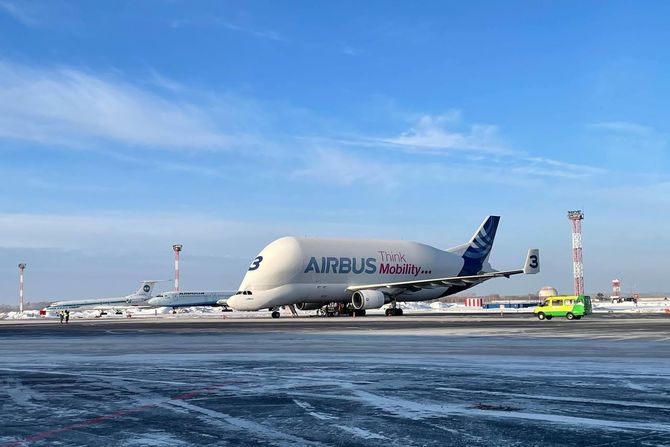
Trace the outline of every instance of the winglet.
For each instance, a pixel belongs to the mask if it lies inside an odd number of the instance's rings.
[[[539,249],[529,249],[528,252],[523,270],[523,274],[535,274],[540,272],[540,266]]]

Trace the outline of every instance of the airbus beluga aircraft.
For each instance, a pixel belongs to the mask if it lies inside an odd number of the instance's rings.
[[[364,315],[366,309],[376,309],[391,303],[386,315],[402,315],[402,310],[397,305],[398,301],[403,302],[431,300],[460,292],[490,279],[520,274],[534,274],[540,272],[539,249],[529,249],[523,269],[495,271],[488,262],[500,218],[499,216],[488,216],[469,242],[444,251],[421,243],[406,241],[389,241],[286,237],[278,239],[266,246],[251,264],[236,294],[228,299],[227,303],[233,310],[248,311],[269,309],[275,319],[279,317],[279,307],[287,305],[295,305],[302,310],[318,309],[330,303],[350,303],[355,315]]]

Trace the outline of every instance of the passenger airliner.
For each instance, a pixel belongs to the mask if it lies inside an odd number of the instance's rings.
[[[65,310],[113,310],[118,311],[129,307],[145,305],[152,295],[152,291],[155,284],[158,280],[143,281],[139,289],[134,293],[123,297],[105,298],[86,299],[78,300],[58,301],[51,304],[44,309],[47,312],[51,312]]]
[[[279,318],[279,307],[294,304],[301,310],[317,309],[330,303],[350,303],[355,315],[364,315],[366,309],[375,309],[391,303],[386,315],[403,315],[396,302],[420,301],[431,300],[460,292],[492,278],[507,277],[518,274],[534,274],[540,271],[539,250],[529,249],[523,269],[496,271],[489,265],[488,260],[500,220],[500,216],[488,216],[468,243],[444,251],[421,243],[405,241],[387,241],[286,237],[276,240],[264,248],[251,264],[236,294],[228,299],[227,303],[232,309],[242,311],[271,310],[273,318]]]
[[[160,293],[147,301],[148,305],[155,307],[171,307],[175,310],[181,307],[204,306],[219,306],[227,309],[226,301],[231,296],[235,294],[235,291],[219,291],[209,292],[203,291],[181,292],[172,291]]]

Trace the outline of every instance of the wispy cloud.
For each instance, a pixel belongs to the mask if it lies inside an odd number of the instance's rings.
[[[624,169],[628,170],[635,169],[646,171],[653,171],[667,164],[670,145],[670,135],[651,126],[628,121],[604,121],[587,125],[587,129],[591,130],[590,137],[596,139],[596,144],[601,147],[608,161],[621,166],[625,163]]]
[[[193,18],[175,19],[170,22],[170,27],[177,29],[187,27],[221,27],[234,32],[242,33],[255,38],[276,41],[288,41],[285,37],[278,32],[273,30],[257,28],[249,25],[244,25],[226,20],[218,17],[197,17]]]
[[[363,158],[335,148],[318,148],[303,159],[303,165],[292,172],[293,179],[306,179],[324,181],[334,184],[349,186],[356,184],[377,185],[387,189],[392,189],[397,186],[394,180],[394,174],[400,166]]]
[[[635,123],[623,121],[610,121],[604,122],[593,123],[587,126],[591,129],[609,131],[620,133],[643,135],[650,135],[653,131],[652,127],[645,126]]]
[[[514,186],[540,185],[548,179],[561,180],[569,180],[594,176],[604,173],[602,169],[537,157],[490,159],[477,160],[464,158],[446,161],[433,159],[427,160],[421,157],[406,161],[390,159],[367,153],[356,153],[335,146],[324,146],[317,149],[307,152],[298,167],[294,168],[291,177],[297,180],[309,180],[350,187],[363,185],[389,192],[402,188],[411,188],[425,183],[462,185],[463,181],[475,179],[478,184],[492,184]]]
[[[158,171],[183,173],[203,176],[220,178],[227,174],[223,169],[217,169],[216,167],[209,165],[188,163],[180,160],[166,160],[165,158],[153,157],[139,157],[118,151],[112,151],[102,150],[98,152],[112,159],[117,161]]]
[[[341,43],[340,45],[340,49],[343,54],[350,56],[357,56],[363,54],[363,51],[349,44],[345,43]]]
[[[461,124],[461,112],[457,110],[452,110],[444,114],[438,115],[423,115],[414,120],[410,129],[395,137],[379,139],[380,143],[390,144],[404,147],[410,150],[424,152],[465,151],[473,153],[481,153],[495,155],[511,155],[517,152],[503,146],[500,140],[497,126],[478,124],[471,125],[462,130],[453,129]]]
[[[19,3],[7,0],[0,0],[0,11],[3,11],[19,22],[27,26],[33,26],[39,23],[38,16],[28,8],[26,2]]]
[[[312,139],[316,147],[330,147],[305,162],[311,167],[300,172],[301,176],[309,174],[312,178],[326,178],[348,185],[351,177],[336,175],[338,170],[354,169],[359,172],[403,173],[403,177],[407,179],[410,173],[416,174],[416,179],[429,176],[442,183],[450,179],[475,174],[480,181],[516,184],[547,178],[564,179],[584,178],[604,173],[602,168],[556,160],[508,147],[503,143],[497,126],[476,124],[464,125],[461,110],[454,109],[438,115],[421,114],[412,118],[409,130],[392,137],[361,136],[342,139]],[[388,161],[386,157],[375,154],[376,150],[391,150],[412,154],[412,159]],[[359,176],[362,183],[375,182],[375,176]],[[362,158],[353,152],[366,154]],[[387,174],[386,179],[393,176]]]
[[[0,61],[0,138],[21,140],[48,146],[91,148],[125,162],[145,165],[157,170],[198,174],[214,177],[222,176],[217,167],[180,157],[139,159],[131,153],[136,148],[179,150],[241,150],[253,157],[262,153],[293,173],[292,180],[308,178],[348,185],[359,184],[383,184],[386,189],[397,186],[390,178],[404,172],[417,181],[428,175],[443,183],[446,171],[459,175],[475,171],[480,179],[519,183],[509,175],[537,178],[571,178],[591,176],[603,171],[596,168],[535,156],[504,145],[497,125],[465,124],[460,110],[454,109],[439,115],[421,114],[413,116],[408,129],[389,137],[366,136],[340,140],[331,137],[333,124],[319,126],[318,139],[301,139],[294,134],[308,122],[319,122],[315,114],[280,105],[264,104],[213,93],[190,95],[186,87],[153,71],[148,82],[160,90],[143,88],[110,75],[102,75],[70,68],[39,69]],[[410,154],[413,158],[379,156],[389,150]],[[256,163],[256,169],[275,170],[268,164],[262,168]]]
[[[37,69],[0,61],[0,137],[74,147],[85,147],[96,141],[109,141],[131,146],[174,149],[225,149],[231,146],[234,137],[222,132],[203,107],[186,101],[169,100],[112,77],[98,76],[83,71],[70,69]]]
[[[277,32],[272,30],[266,30],[256,29],[244,26],[241,26],[230,22],[222,21],[221,24],[223,27],[229,30],[243,33],[248,34],[254,37],[262,39],[266,39],[278,41],[282,41],[287,40]]]

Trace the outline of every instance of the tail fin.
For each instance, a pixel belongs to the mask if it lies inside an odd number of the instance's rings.
[[[141,295],[149,297],[152,296],[153,287],[158,280],[147,280],[142,282],[142,284],[136,293],[136,295]]]
[[[535,274],[540,271],[540,267],[539,250],[537,249],[529,249],[526,259],[524,267],[524,274]]]
[[[500,218],[499,216],[489,216],[480,226],[468,243],[454,248],[448,251],[462,256],[464,261],[464,265],[459,275],[474,275],[481,272],[490,254],[497,230]]]

